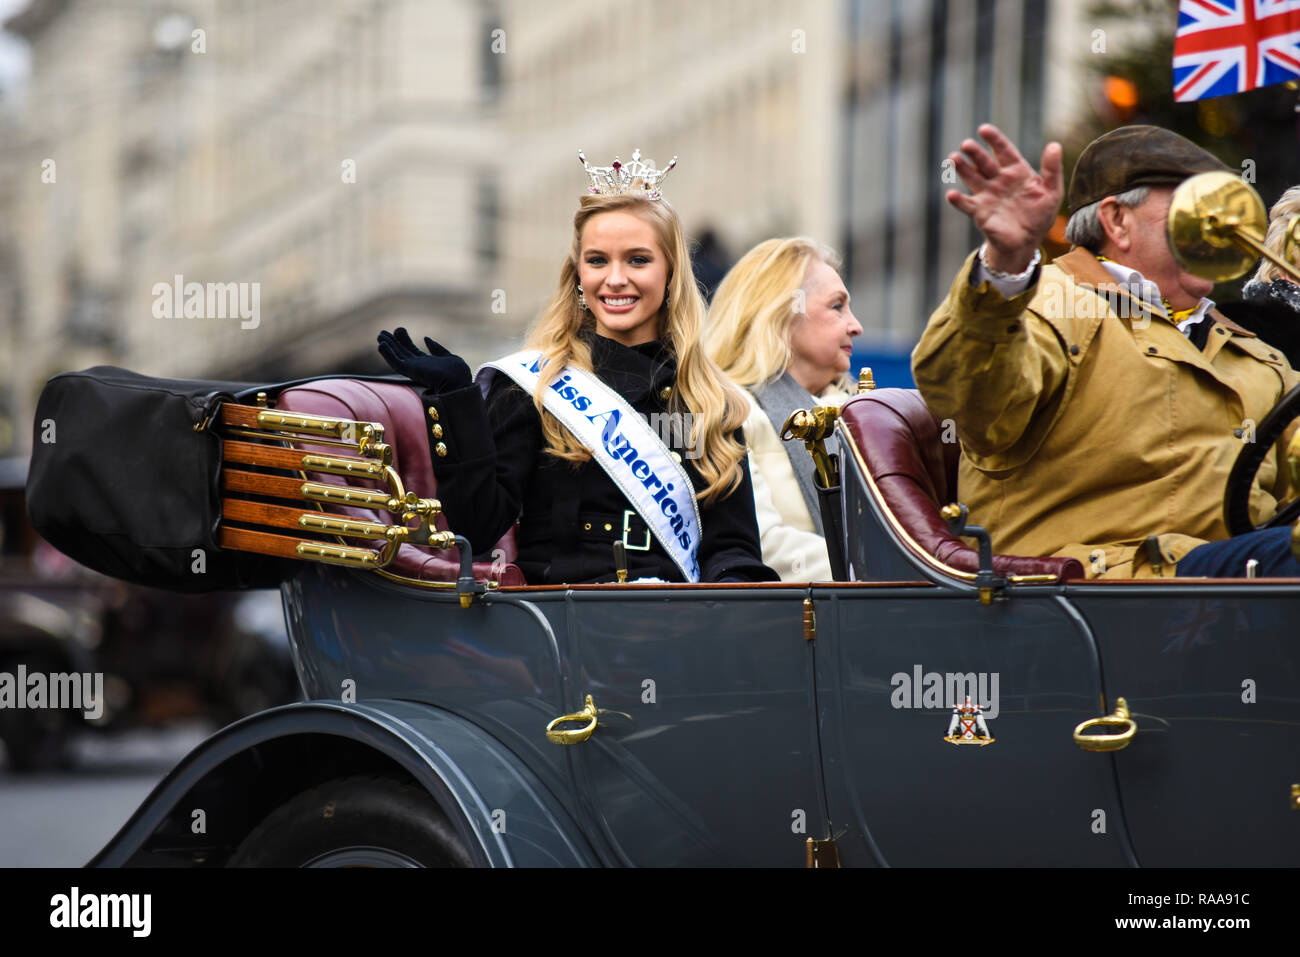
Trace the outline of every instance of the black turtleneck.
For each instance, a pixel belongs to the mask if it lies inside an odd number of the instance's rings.
[[[425,391],[424,403],[436,410],[443,433],[444,455],[432,454],[438,495],[450,528],[469,538],[477,554],[490,561],[492,548],[518,518],[516,561],[530,584],[578,583],[615,580],[611,535],[599,533],[606,523],[620,531],[624,512],[633,506],[596,462],[571,463],[548,454],[533,399],[505,375],[496,375],[485,403],[477,386],[440,395]],[[763,565],[747,461],[742,484],[732,494],[701,509],[700,569],[702,581],[732,580],[777,581],[775,572]],[[677,358],[666,344],[657,340],[631,347],[588,332],[594,373],[644,416],[671,411]],[[683,581],[676,565],[635,515],[628,542],[650,541],[649,551],[627,550],[629,581],[642,576]],[[704,484],[685,448],[671,444],[699,492]]]

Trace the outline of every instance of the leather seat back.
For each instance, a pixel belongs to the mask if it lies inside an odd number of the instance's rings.
[[[978,552],[951,533],[939,510],[943,505],[958,501],[957,479],[960,450],[957,441],[942,442],[944,425],[934,417],[917,390],[881,389],[849,399],[842,408],[841,420],[855,441],[887,506],[914,541],[942,563],[965,573],[978,571]],[[1074,559],[994,555],[993,564],[996,575],[1051,575],[1063,580],[1086,577],[1081,563]]]

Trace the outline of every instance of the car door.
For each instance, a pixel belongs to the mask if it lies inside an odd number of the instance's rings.
[[[1300,857],[1300,638],[1295,622],[1300,606],[1300,585],[1262,582],[1213,583],[1174,581],[1076,586],[1074,599],[1098,636],[1108,692],[1124,697],[1137,730],[1130,744],[1113,755],[1137,857],[1144,866],[1293,866]]]
[[[821,790],[811,647],[803,636],[803,588],[774,585],[706,589],[701,587],[641,588],[598,587],[571,591],[567,600],[566,666],[574,701],[590,695],[600,714],[595,734],[582,743],[566,746],[574,756],[575,790],[587,798],[589,819],[623,864],[804,866],[807,839],[825,834],[824,801]]]
[[[817,685],[829,811],[841,862],[898,865],[1125,865],[1133,862],[1109,756],[1081,752],[1071,740],[1075,725],[1100,713],[1102,689],[1097,649],[1087,627],[1053,586],[1014,586],[986,607],[971,592],[925,585],[848,584],[815,588]],[[972,719],[968,738],[961,721],[949,742],[954,706],[961,707],[967,694],[980,708],[987,736]]]

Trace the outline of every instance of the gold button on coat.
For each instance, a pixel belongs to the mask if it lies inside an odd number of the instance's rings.
[[[443,428],[438,424],[434,424],[431,430],[432,436],[436,439],[441,439],[443,436]]]
[[[432,421],[437,422],[439,421],[439,416],[437,411],[435,407],[431,406],[427,409],[428,414]]]
[[[666,401],[670,398],[672,390],[672,386],[667,386],[659,391],[659,397],[661,400]]]
[[[445,457],[448,453],[447,446],[442,442],[438,442],[435,447],[436,454],[440,457]]]

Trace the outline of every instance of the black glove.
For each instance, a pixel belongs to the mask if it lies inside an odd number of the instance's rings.
[[[451,353],[429,337],[425,337],[425,342],[430,354],[423,353],[413,342],[404,327],[398,327],[393,334],[382,330],[378,337],[378,351],[391,368],[422,386],[440,393],[464,388],[473,384],[469,366],[459,357]]]

